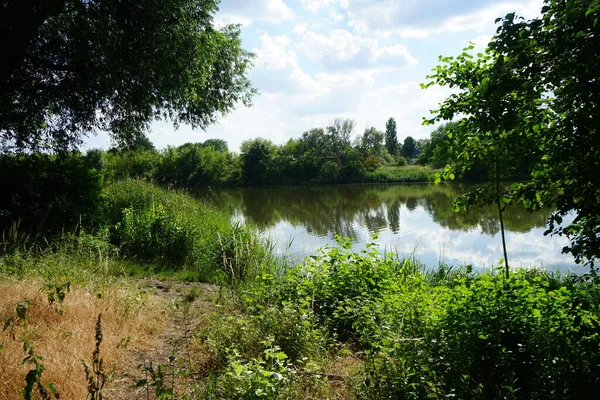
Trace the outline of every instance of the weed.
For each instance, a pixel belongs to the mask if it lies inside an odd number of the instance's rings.
[[[106,376],[104,372],[104,362],[100,355],[100,346],[102,342],[103,335],[102,334],[102,315],[101,312],[98,316],[95,329],[95,348],[93,353],[91,369],[84,361],[83,364],[87,383],[88,399],[93,400],[102,400],[102,393],[106,380]]]
[[[45,368],[42,363],[43,359],[40,355],[36,354],[32,343],[25,340],[23,348],[27,355],[22,361],[22,364],[28,364],[33,367],[27,374],[25,379],[26,383],[25,387],[23,388],[22,395],[25,400],[31,400],[36,388],[41,400],[50,400],[51,396],[58,400],[59,395],[56,389],[52,383],[45,385],[42,382],[42,373],[44,372]]]

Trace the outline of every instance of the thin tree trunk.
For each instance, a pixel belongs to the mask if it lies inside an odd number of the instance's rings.
[[[505,236],[505,232],[503,218],[503,213],[501,201],[500,184],[500,179],[497,169],[496,171],[496,202],[498,211],[501,233],[503,252],[504,258],[504,262],[506,277],[508,280],[509,276],[509,267],[507,253]]]

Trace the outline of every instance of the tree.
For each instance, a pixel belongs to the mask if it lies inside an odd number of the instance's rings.
[[[263,185],[273,183],[276,174],[274,160],[276,156],[277,148],[270,140],[259,138],[253,140],[249,140],[242,143],[241,148],[242,175],[243,183],[251,185]]]
[[[326,158],[335,162],[341,167],[343,163],[344,156],[351,148],[351,136],[356,124],[354,120],[348,119],[338,119],[340,118],[334,120],[332,124],[327,129],[328,134],[324,137],[326,138],[325,145],[323,149],[323,153]]]
[[[411,159],[415,156],[415,152],[417,148],[416,146],[417,144],[415,140],[415,139],[410,136],[409,136],[405,138],[405,139],[401,149],[402,153],[407,159]]]
[[[142,133],[138,133],[140,134],[134,136],[128,143],[123,143],[121,147],[117,147],[110,150],[139,151],[146,151],[153,152],[157,150],[154,145],[146,135]]]
[[[451,162],[448,150],[452,143],[451,139],[448,137],[447,133],[455,127],[456,123],[452,122],[448,122],[439,126],[431,132],[430,137],[431,138],[420,141],[419,147],[421,151],[418,157],[418,162],[421,164],[429,164],[435,168],[440,168],[444,167]]]
[[[440,58],[443,65],[436,67],[425,87],[435,84],[454,87],[458,91],[441,104],[437,114],[426,122],[432,123],[461,116],[455,129],[449,134],[459,143],[451,149],[455,160],[445,175],[453,176],[454,172],[468,170],[477,159],[490,165],[491,183],[466,200],[491,199],[502,209],[513,202],[520,201],[533,210],[543,205],[557,208],[549,220],[548,232],[567,235],[572,241],[563,251],[572,253],[578,263],[585,260],[591,265],[600,255],[600,174],[598,121],[600,117],[600,82],[596,57],[600,50],[600,0],[545,0],[541,17],[527,21],[512,14],[496,21],[502,22],[484,54],[473,55],[465,52],[456,58]],[[516,168],[526,165],[530,180],[508,186],[501,183],[501,179]],[[576,214],[574,221],[566,226],[560,226],[563,216],[572,212]]]
[[[255,92],[246,76],[253,55],[241,48],[239,27],[231,25],[216,29],[212,19],[217,10],[218,0],[122,1],[114,0],[3,0],[0,4],[0,26],[2,62],[0,66],[0,150],[7,151],[47,148],[59,150],[75,146],[85,136],[100,130],[108,131],[117,143],[127,143],[149,128],[150,122],[156,119],[169,119],[176,125],[184,123],[203,129],[234,108],[238,101],[248,105]]]
[[[222,139],[208,139],[202,143],[203,148],[204,147],[213,147],[214,150],[223,153],[228,153],[229,151],[228,146],[226,141]]]
[[[362,136],[360,137],[359,144],[360,149],[364,156],[367,157],[372,155],[378,157],[380,156],[384,147],[384,134],[373,127],[371,127],[366,129]]]
[[[396,122],[394,118],[390,118],[386,123],[385,141],[385,145],[390,155],[394,156],[398,155],[398,148],[397,131]]]

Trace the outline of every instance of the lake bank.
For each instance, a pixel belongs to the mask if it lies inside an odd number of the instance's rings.
[[[478,399],[483,392],[490,398],[551,398],[555,391],[579,399],[600,389],[599,352],[600,288],[590,276],[551,273],[541,269],[514,269],[508,278],[494,270],[478,271],[469,266],[427,268],[415,258],[390,253],[371,241],[357,249],[351,238],[335,237],[335,244],[295,264],[277,257],[271,244],[258,234],[254,225],[232,224],[227,216],[183,193],[169,192],[140,181],[122,181],[106,187],[106,228],[92,234],[82,231],[64,234],[43,248],[18,235],[0,258],[0,316],[6,329],[0,334],[2,375],[12,383],[0,394],[7,398],[19,398],[27,376],[35,376],[31,389],[54,391],[67,398],[91,390],[116,398],[158,398],[168,396],[191,399],[316,399],[445,398],[448,392],[466,399]],[[388,188],[385,195],[364,197],[378,205],[385,196],[398,200],[396,191]],[[425,188],[398,188],[408,200]],[[92,365],[102,360],[107,369],[86,370],[80,360]],[[64,365],[70,366],[69,379],[59,379]],[[107,386],[87,386],[89,376]],[[334,197],[353,204],[350,197],[338,194]],[[219,283],[212,285],[185,282],[200,280]]]
[[[246,188],[214,189],[198,192],[199,198],[231,215],[232,219],[250,223],[258,227],[275,245],[275,252],[281,256],[291,256],[298,260],[313,254],[321,247],[335,243],[334,234],[351,238],[354,249],[360,249],[371,240],[372,235],[378,235],[377,243],[383,248],[406,257],[414,256],[429,267],[436,267],[441,263],[456,265],[470,265],[483,268],[495,267],[502,254],[497,213],[492,207],[474,208],[467,213],[454,211],[452,204],[455,197],[467,189],[466,185],[445,183],[440,185],[428,184],[301,186],[283,186]],[[561,254],[561,250],[568,242],[564,238],[544,236],[545,225],[550,209],[533,213],[513,206],[505,213],[509,256],[512,263],[520,267],[542,266],[565,271],[572,269],[581,273],[570,256]]]

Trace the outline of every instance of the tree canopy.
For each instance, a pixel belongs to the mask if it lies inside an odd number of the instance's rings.
[[[385,140],[385,145],[390,155],[394,156],[398,155],[397,127],[396,122],[394,118],[390,118],[386,123]]]
[[[413,137],[410,136],[406,137],[404,141],[401,149],[402,153],[405,157],[409,159],[414,157],[415,156],[415,152],[417,149],[417,143],[416,141]]]
[[[475,193],[475,197],[501,198],[506,205],[519,200],[532,209],[547,205],[557,210],[550,218],[548,233],[564,234],[571,239],[571,245],[562,249],[573,254],[576,260],[593,263],[600,255],[600,182],[599,167],[600,138],[598,131],[600,116],[600,70],[598,62],[600,51],[600,0],[545,0],[540,17],[528,21],[511,14],[497,20],[500,24],[485,53],[471,54],[472,46],[457,57],[440,57],[441,65],[435,68],[426,87],[436,84],[456,88],[456,92],[443,102],[428,123],[454,119],[458,124],[448,133],[454,139],[450,150],[453,162],[445,174],[450,177],[470,169],[476,161],[488,162],[495,179],[514,172],[516,166],[525,166],[529,179],[525,182]],[[570,213],[576,214],[573,222],[562,226],[563,217]]]
[[[253,55],[241,48],[239,27],[231,25],[216,29],[213,19],[219,0],[122,1],[115,0],[0,0],[0,49],[3,60],[0,64],[0,146],[3,151],[41,148],[62,149],[73,147],[85,136],[100,130],[107,131],[117,143],[132,141],[156,119],[168,119],[176,125],[186,123],[198,128],[204,128],[231,110],[238,102],[249,104],[255,91],[246,76]]]

